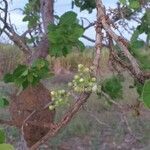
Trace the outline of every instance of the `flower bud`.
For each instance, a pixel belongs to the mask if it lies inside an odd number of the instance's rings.
[[[95,82],[96,80],[95,76],[94,78],[93,76],[92,81]]]
[[[65,92],[65,90],[60,90],[60,94],[64,94]]]
[[[70,82],[68,84],[69,87],[72,87],[73,84]]]
[[[79,82],[83,82],[84,80],[82,77],[79,81]]]
[[[55,91],[51,91],[51,95],[54,96],[55,95]]]
[[[49,108],[50,110],[54,110],[52,109],[56,108],[52,105],[50,105]]]
[[[84,67],[83,64],[79,64],[78,67],[78,69],[80,69]]]
[[[97,85],[95,84],[92,89],[93,92],[96,92],[97,90]]]
[[[89,68],[85,68],[84,71],[85,72],[89,72],[90,71]]]
[[[76,75],[75,74],[74,79],[79,79],[79,77],[80,76]]]

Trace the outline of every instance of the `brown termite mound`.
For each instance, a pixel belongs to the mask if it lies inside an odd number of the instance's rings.
[[[10,98],[12,99],[10,105],[10,112],[12,119],[12,120],[17,127],[21,129],[23,124],[24,138],[26,140],[28,147],[30,147],[42,138],[50,129],[41,125],[45,123],[48,124],[49,124],[53,123],[54,119],[55,111],[50,111],[48,108],[44,109],[43,109],[45,105],[52,101],[51,100],[50,92],[41,84],[41,83],[34,87],[30,86],[24,90],[18,95],[14,95]],[[36,111],[37,112],[32,115],[30,115],[34,112],[32,111]],[[26,123],[23,122],[27,119]]]

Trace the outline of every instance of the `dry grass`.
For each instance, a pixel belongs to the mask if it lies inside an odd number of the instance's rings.
[[[3,75],[14,70],[14,67],[15,69],[17,65],[22,63],[23,61],[23,54],[16,46],[8,45],[2,45],[1,43],[0,48],[0,77],[1,79]]]

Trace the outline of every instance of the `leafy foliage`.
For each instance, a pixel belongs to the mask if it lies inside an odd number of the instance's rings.
[[[3,129],[0,129],[0,144],[5,143],[5,133]]]
[[[142,84],[135,80],[134,83],[135,88],[136,86],[137,93],[138,93],[140,98],[141,98],[143,89],[143,84]]]
[[[145,45],[149,46],[150,42],[149,43],[150,39],[150,18],[149,20],[150,11],[148,10],[147,9],[144,15],[141,20],[141,24],[137,26],[137,27],[132,36],[131,39],[130,49],[132,54],[139,60],[140,65],[142,69],[150,69],[149,62],[150,64],[150,58],[147,56],[150,54],[143,52],[145,51],[140,49],[143,48],[144,48]],[[145,43],[143,40],[139,40],[139,36],[143,33],[147,35],[147,40]]]
[[[5,143],[5,133],[3,129],[0,129],[0,150],[15,150],[12,145],[8,144]]]
[[[7,99],[3,97],[0,97],[0,108],[4,108],[9,105],[9,103]]]
[[[135,44],[139,45],[138,43],[139,41],[138,42],[138,38],[141,34],[145,33],[148,37],[149,39],[150,29],[150,19],[149,18],[150,14],[150,10],[147,10],[141,20],[141,24],[138,26],[137,27],[132,36],[131,41],[132,43],[136,43],[133,45],[137,45]],[[142,41],[140,41],[141,45],[140,43],[141,46],[143,43],[141,43]]]
[[[40,1],[38,0],[29,0],[27,4],[25,5],[23,13],[25,16],[23,19],[23,21],[28,21],[28,26],[29,28],[36,27],[38,25],[40,17],[39,13],[40,7]]]
[[[121,79],[120,79],[116,76],[114,76],[110,78],[105,80],[102,84],[102,90],[109,95],[112,99],[121,98],[123,93],[121,92],[123,92],[122,89]]]
[[[50,52],[51,55],[54,56],[58,57],[59,56],[66,56],[72,48],[73,47],[75,46],[81,49],[82,50],[84,49],[84,45],[80,40],[79,42],[79,38],[83,35],[84,31],[83,27],[80,25],[79,24],[77,18],[77,14],[71,11],[64,13],[59,19],[59,23],[57,25],[51,24],[49,25],[48,30],[48,37],[51,45]]]
[[[81,9],[79,10],[81,11],[86,10],[90,12],[88,13],[92,13],[92,10],[96,8],[96,5],[95,0],[73,0],[72,3],[74,7],[74,4]]]
[[[140,8],[141,7],[140,0],[119,0],[121,4],[122,3],[124,5],[126,5],[130,8],[136,10]]]
[[[49,74],[48,62],[46,60],[42,59],[37,59],[33,64],[31,67],[29,67],[25,65],[18,65],[18,66],[11,75],[10,73],[9,73],[4,76],[4,80],[6,84],[7,83],[13,82],[20,87],[22,87],[24,89],[28,87],[29,85],[33,85],[33,86],[37,84],[42,79],[48,76]]]
[[[145,70],[149,70],[150,68],[150,64],[149,66],[150,62],[149,51],[146,51],[143,46],[143,48],[134,48],[133,45],[130,49],[130,51],[135,58],[137,59],[141,69]]]
[[[142,94],[142,98],[145,105],[149,108],[150,108],[150,80],[147,80],[144,85]]]

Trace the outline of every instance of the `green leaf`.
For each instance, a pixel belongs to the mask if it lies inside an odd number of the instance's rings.
[[[9,102],[6,98],[2,97],[0,99],[0,108],[4,108],[9,105]]]
[[[125,0],[119,0],[121,4],[122,3],[124,5],[128,2]]]
[[[0,150],[15,150],[13,146],[9,144],[0,144]]]
[[[27,68],[21,75],[22,76],[27,76],[29,71]]]
[[[22,75],[23,73],[24,75],[24,72],[28,69],[26,65],[18,65],[16,69],[14,70],[13,75],[15,78],[16,78]]]
[[[102,90],[108,94],[112,99],[121,98],[122,96],[122,85],[120,79],[116,76],[114,76],[110,78],[105,80],[102,85]]]
[[[142,94],[142,98],[145,105],[149,108],[150,108],[150,80],[147,80],[144,85]]]
[[[27,88],[29,85],[30,84],[28,80],[24,80],[26,81],[23,81],[21,85],[22,85],[23,90]]]
[[[36,68],[40,69],[44,67],[48,67],[48,62],[46,60],[42,59],[38,59],[33,63],[32,67],[38,67]]]
[[[48,28],[48,40],[50,41],[51,45],[50,51],[51,56],[59,57],[60,56],[65,56],[71,51],[74,46],[79,47],[82,51],[84,48],[83,42],[82,44],[79,40],[79,38],[83,36],[84,31],[83,27],[78,23],[77,14],[71,11],[67,12],[60,17],[60,20],[58,24],[56,25],[54,25],[50,24]]]
[[[8,74],[5,75],[3,79],[5,83],[15,82],[14,81],[14,76],[13,75],[8,73]]]
[[[73,23],[77,21],[76,19],[77,15],[76,13],[72,11],[69,11],[65,13],[60,17],[60,22],[58,23],[62,24],[66,24]]]
[[[83,51],[85,49],[85,45],[80,41],[79,40],[75,43],[77,44],[77,48],[78,46],[80,50]]]
[[[93,9],[97,8],[96,7],[96,5],[95,0],[83,0],[85,1],[81,0],[75,0],[73,1],[76,6],[80,8],[80,11],[86,10],[90,13],[92,13]]]
[[[5,133],[3,129],[0,129],[0,144],[5,143]]]
[[[137,40],[137,41],[132,42],[131,44],[131,48],[136,49],[144,48],[143,47],[145,43],[144,42],[144,41]]]
[[[137,9],[140,8],[140,4],[139,0],[129,0],[129,7],[133,9]]]

